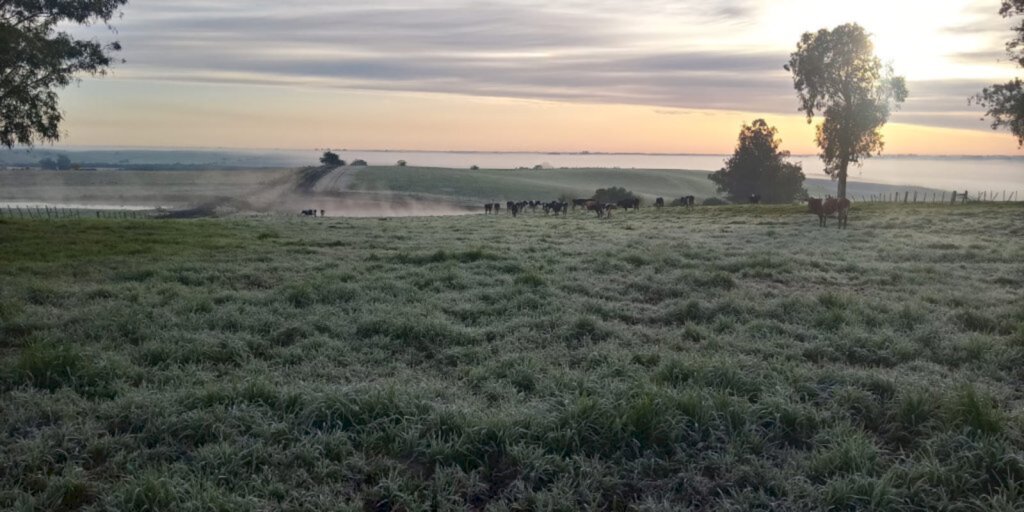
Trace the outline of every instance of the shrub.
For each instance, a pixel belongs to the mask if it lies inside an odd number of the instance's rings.
[[[397,166],[401,167],[405,167],[407,166],[407,162],[404,160],[398,160],[397,165]]]
[[[722,206],[730,204],[729,202],[723,199],[715,197],[706,198],[702,203],[705,206]]]
[[[350,166],[366,166],[368,165],[366,161],[361,159],[355,159],[357,160],[353,160],[350,164]]]
[[[605,189],[597,189],[592,199],[600,203],[616,203],[625,200],[639,199],[639,196],[632,192],[622,187],[612,187]]]
[[[335,167],[344,166],[345,162],[341,160],[339,155],[331,151],[325,151],[320,159],[321,164],[325,166],[331,167]]]

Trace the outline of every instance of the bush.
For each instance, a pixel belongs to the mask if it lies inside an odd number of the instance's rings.
[[[397,166],[401,167],[405,167],[407,166],[407,162],[404,160],[400,160],[397,162]]]
[[[632,192],[622,187],[612,187],[605,189],[598,189],[592,198],[594,200],[601,203],[616,203],[623,200],[639,199],[639,196]]]
[[[704,200],[702,204],[705,206],[722,206],[730,204],[729,202],[723,199],[715,197],[711,197]]]
[[[331,167],[335,167],[344,166],[345,162],[341,160],[339,155],[331,151],[325,151],[320,159],[321,164],[325,166]]]
[[[470,168],[470,170],[478,170],[481,168],[477,165],[472,165]]]
[[[361,159],[355,159],[357,160],[353,160],[350,164],[350,166],[366,166],[368,165],[366,161]]]

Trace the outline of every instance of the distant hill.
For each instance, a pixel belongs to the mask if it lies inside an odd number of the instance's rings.
[[[590,197],[596,189],[614,186],[624,187],[650,200],[659,197],[672,198],[691,194],[701,199],[718,195],[707,171],[611,169],[477,170],[419,167],[370,167],[351,171],[346,186],[351,191],[387,192],[444,198],[451,200],[483,202],[501,200],[549,200],[564,195],[571,197]],[[856,200],[863,196],[900,191],[933,192],[924,188],[849,182],[849,195]],[[809,193],[820,196],[835,192],[836,186],[830,180],[810,179],[805,182]],[[318,186],[317,190],[323,192],[343,192],[344,190]]]

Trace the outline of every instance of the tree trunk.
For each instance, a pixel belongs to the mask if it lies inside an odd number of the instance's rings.
[[[845,199],[847,195],[847,180],[849,161],[845,159],[841,161],[841,163],[838,172],[838,199]]]

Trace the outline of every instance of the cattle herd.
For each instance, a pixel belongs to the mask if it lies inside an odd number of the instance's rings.
[[[642,201],[638,198],[630,198],[614,202],[605,203],[592,199],[574,199],[569,202],[558,200],[548,202],[540,201],[507,201],[504,206],[507,213],[515,217],[527,212],[537,213],[539,208],[545,215],[566,216],[570,210],[575,211],[579,209],[585,212],[594,212],[598,218],[610,218],[613,211],[620,209],[626,211],[630,210],[639,211]],[[828,196],[824,199],[816,198],[807,199],[810,212],[818,215],[820,227],[827,227],[827,218],[836,216],[840,230],[848,226],[848,219],[851,203],[850,199]],[[672,204],[692,209],[695,204],[695,196],[689,195],[673,200]],[[484,213],[498,215],[502,212],[502,203],[488,203],[484,205]],[[307,209],[300,211],[301,216],[325,217],[325,210]],[[655,208],[664,208],[666,204],[664,197],[657,197],[654,203]],[[750,204],[760,204],[761,196],[756,194],[749,197]]]
[[[639,211],[642,201],[638,198],[630,198],[614,202],[602,202],[592,199],[573,199],[569,202],[560,200],[546,202],[537,200],[531,201],[507,201],[504,205],[505,214],[516,217],[520,214],[528,212],[537,213],[538,209],[546,215],[567,215],[571,211],[593,212],[599,218],[610,218],[614,210],[630,210]],[[499,203],[486,203],[484,207],[484,213],[498,215],[502,212],[503,205]],[[691,207],[694,203],[694,196],[688,196],[680,199],[678,204]],[[657,198],[655,206],[659,208],[665,206],[664,198]]]
[[[613,202],[602,202],[592,199],[573,199],[569,202],[558,200],[549,202],[539,201],[507,201],[504,205],[505,213],[516,217],[520,214],[528,212],[536,213],[539,209],[546,215],[568,215],[569,211],[593,212],[599,218],[610,218],[614,210],[630,211],[629,210],[639,211],[642,201],[638,198],[629,198]],[[691,208],[695,205],[695,197],[691,195],[678,198],[671,204]],[[484,208],[484,213],[498,215],[502,212],[503,203],[485,203]],[[658,197],[653,205],[657,208],[662,208],[666,206],[665,198]]]

